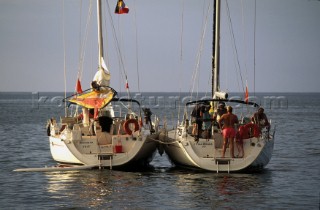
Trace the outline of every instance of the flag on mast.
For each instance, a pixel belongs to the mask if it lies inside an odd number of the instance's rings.
[[[82,93],[83,91],[82,90],[81,83],[79,79],[78,77],[76,85],[76,90],[78,94]]]
[[[129,8],[127,7],[123,1],[124,0],[118,0],[115,10],[115,13],[118,14],[127,14],[129,12]]]
[[[246,84],[245,98],[245,102],[248,103],[249,99],[249,97],[248,88]]]

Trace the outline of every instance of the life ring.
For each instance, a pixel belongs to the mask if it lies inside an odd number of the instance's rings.
[[[249,132],[253,135],[252,136],[257,138],[259,137],[261,132],[260,131],[259,127],[256,124],[250,123],[247,124],[242,127],[244,127],[243,130],[243,136],[244,138],[246,134],[247,136]]]
[[[135,119],[130,119],[126,121],[125,122],[123,126],[123,127],[125,131],[128,135],[132,135],[133,131],[131,130],[129,126],[130,124],[134,124],[134,132],[138,131],[139,129],[139,124],[137,120]]]

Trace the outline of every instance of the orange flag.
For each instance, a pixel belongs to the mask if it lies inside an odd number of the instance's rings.
[[[246,85],[245,98],[245,102],[248,103],[249,97],[248,88]]]
[[[76,90],[78,94],[82,93],[83,92],[82,89],[80,80],[78,78],[76,85]]]

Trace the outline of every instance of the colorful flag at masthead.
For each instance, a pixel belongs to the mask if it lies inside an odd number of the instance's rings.
[[[129,8],[127,7],[123,1],[124,0],[118,0],[115,10],[115,13],[118,14],[127,14],[129,12]]]

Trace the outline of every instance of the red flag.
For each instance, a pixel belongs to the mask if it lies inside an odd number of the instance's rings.
[[[82,93],[83,92],[82,89],[81,84],[79,79],[78,78],[76,85],[76,90],[78,94]]]
[[[249,97],[248,88],[246,85],[245,98],[245,102],[248,103]]]
[[[98,108],[94,108],[94,119],[97,119],[98,118],[98,114],[99,112]]]
[[[115,10],[115,13],[118,14],[127,14],[129,12],[129,8],[127,7],[123,1],[124,0],[118,0]]]
[[[128,89],[129,89],[129,86],[127,81],[126,84],[125,88]]]

